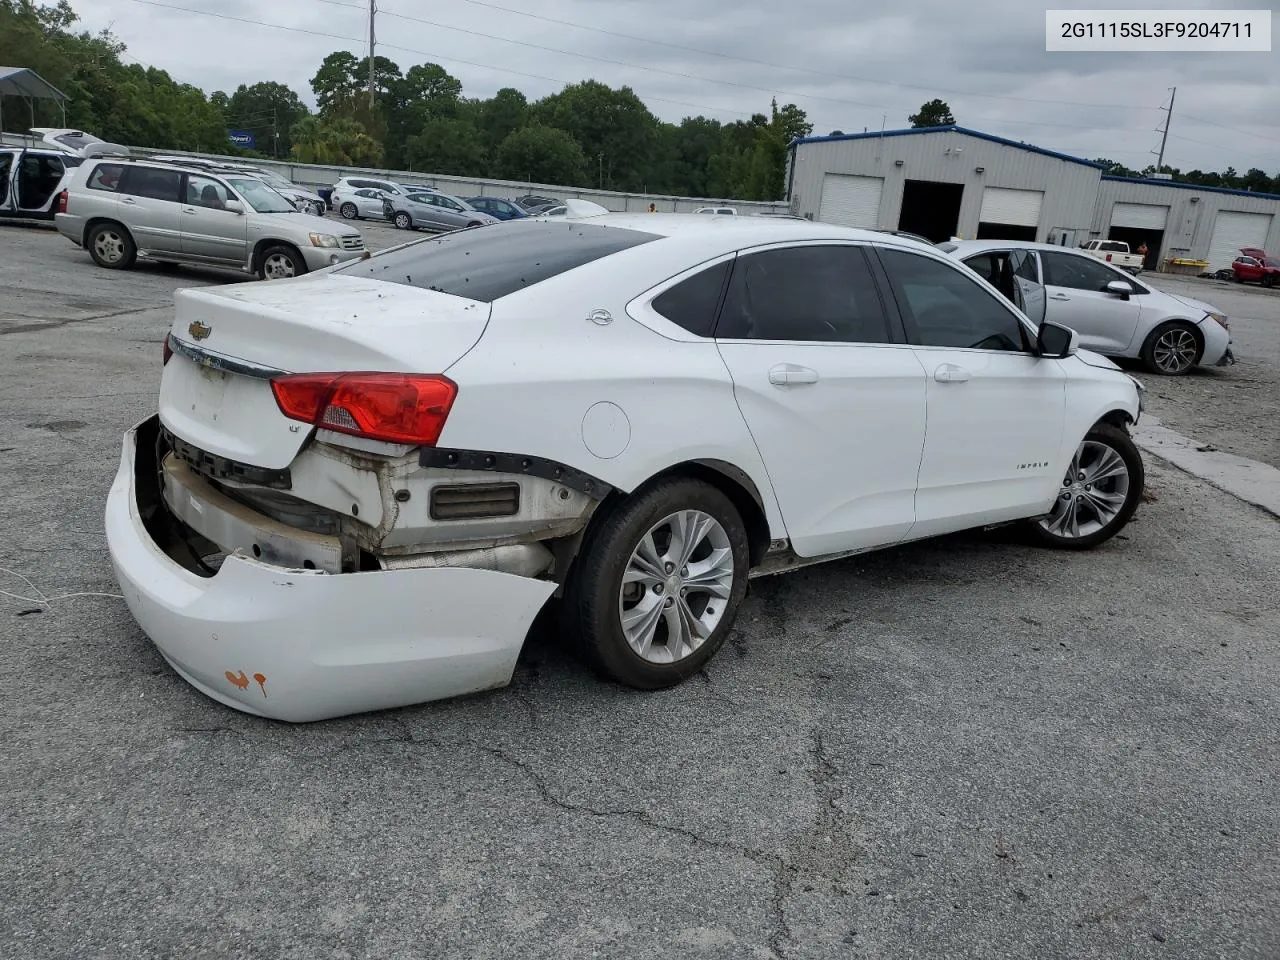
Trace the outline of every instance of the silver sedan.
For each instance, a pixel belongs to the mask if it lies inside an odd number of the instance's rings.
[[[416,193],[403,196],[383,197],[383,215],[401,229],[450,230],[500,222],[495,217],[474,208],[464,200],[440,193]]]

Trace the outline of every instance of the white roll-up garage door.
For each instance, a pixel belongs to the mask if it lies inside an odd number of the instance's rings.
[[[1216,218],[1210,243],[1208,258],[1210,271],[1229,268],[1242,247],[1264,248],[1273,217],[1268,214],[1247,213],[1231,211],[1220,211]]]
[[[883,178],[834,174],[828,173],[824,175],[819,215],[819,221],[837,225],[870,229],[878,228],[883,182]]]
[[[1111,226],[1148,229],[1162,232],[1167,226],[1169,207],[1162,205],[1118,202],[1114,204],[1111,222]]]
[[[980,222],[1038,227],[1044,192],[1004,188],[988,187],[984,189],[980,217]]]

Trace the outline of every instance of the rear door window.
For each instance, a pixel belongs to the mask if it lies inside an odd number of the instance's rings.
[[[716,338],[812,342],[893,343],[893,332],[861,247],[842,245],[806,244],[798,246],[761,251],[737,257],[715,334]]]
[[[533,220],[515,220],[472,231],[460,231],[394,248],[364,260],[357,260],[338,268],[333,272],[404,284],[484,302],[490,302],[615,253],[658,239],[657,235],[637,230],[578,223],[550,223]]]
[[[122,191],[135,196],[166,201],[179,202],[181,195],[182,175],[181,171],[137,166],[130,166],[125,168],[123,180]]]

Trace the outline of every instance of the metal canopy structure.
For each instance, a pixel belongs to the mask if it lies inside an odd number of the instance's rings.
[[[34,103],[37,99],[57,100],[61,109],[64,127],[66,122],[66,112],[65,108],[68,97],[29,68],[0,66],[0,131],[3,131],[3,97],[9,96],[22,98],[27,101],[31,115],[31,125],[35,126]]]

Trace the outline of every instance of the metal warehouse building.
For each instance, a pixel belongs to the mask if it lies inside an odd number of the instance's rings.
[[[1172,258],[1207,260],[1212,270],[1228,266],[1242,246],[1280,251],[1280,197],[1158,180],[1135,180],[1106,176],[1094,162],[956,126],[805,138],[792,143],[788,156],[788,196],[793,212],[817,220],[862,228],[909,231],[940,241],[950,237],[1019,239],[1073,246],[1097,237],[1147,244],[1150,270]]]

